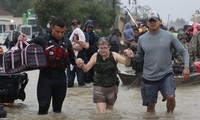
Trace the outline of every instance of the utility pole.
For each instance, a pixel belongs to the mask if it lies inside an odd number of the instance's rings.
[[[113,10],[115,13],[115,10],[116,0],[113,0]]]
[[[136,5],[137,4],[137,0],[134,0],[134,4]]]
[[[170,22],[170,13],[168,16],[167,25],[167,29],[168,29]]]
[[[133,0],[135,5],[137,4],[137,0]],[[131,0],[129,0],[129,6],[131,4]]]

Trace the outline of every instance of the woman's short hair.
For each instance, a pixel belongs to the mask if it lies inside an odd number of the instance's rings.
[[[108,37],[100,37],[98,41],[98,46],[101,45],[108,45],[109,47],[110,44],[108,39],[106,38]]]

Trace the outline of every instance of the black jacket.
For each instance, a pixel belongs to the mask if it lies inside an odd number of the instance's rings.
[[[45,75],[49,77],[66,77],[65,74],[65,68],[44,68],[40,70],[43,75]],[[49,40],[52,40],[56,42],[60,42],[54,38],[50,35],[51,36],[39,36],[35,38],[28,42],[30,43],[34,43],[40,45],[45,49],[45,47],[49,42]],[[72,65],[76,65],[76,61],[75,63],[76,57],[73,50],[72,45],[69,39],[68,39],[64,37],[63,38],[62,40],[67,43],[67,50],[69,54],[69,61]]]

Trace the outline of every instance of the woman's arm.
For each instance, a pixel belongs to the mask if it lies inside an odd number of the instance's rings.
[[[133,52],[129,50],[125,52],[125,57],[124,57],[119,54],[115,52],[112,52],[113,55],[116,61],[123,64],[127,66],[130,66],[131,65],[130,61],[131,63],[131,58],[130,54],[132,53],[126,53],[129,52]]]
[[[82,61],[81,65],[78,65],[80,63],[77,63],[78,66],[79,67],[85,72],[87,72],[95,65],[96,61],[97,53],[96,53],[94,54],[93,54],[91,58],[87,64],[84,64],[83,60],[81,59],[82,60],[81,63]],[[80,58],[79,57],[79,59],[80,59]]]

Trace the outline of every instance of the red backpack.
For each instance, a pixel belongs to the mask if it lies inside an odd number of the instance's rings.
[[[66,68],[68,64],[68,58],[69,54],[67,50],[67,43],[62,40],[57,43],[53,40],[49,40],[48,43],[45,48],[45,54],[47,61],[47,67],[54,68]]]

